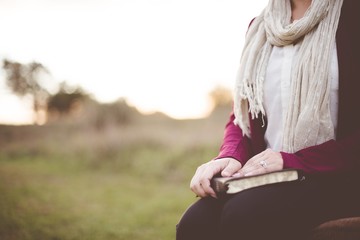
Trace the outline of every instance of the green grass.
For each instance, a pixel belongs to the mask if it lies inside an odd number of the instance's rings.
[[[224,119],[216,118],[210,119],[181,121],[154,119],[143,117],[139,122],[124,126],[110,126],[99,131],[84,125],[74,125],[61,123],[57,125],[33,126],[0,126],[0,240],[7,240],[111,240],[175,240],[175,227],[182,214],[190,204],[197,199],[189,189],[189,182],[197,166],[216,156],[223,133]]]
[[[162,114],[144,115],[125,112],[128,121],[116,121],[120,107],[85,106],[74,115],[60,118],[41,126],[12,126],[0,125],[0,240],[134,240],[175,240],[175,227],[182,214],[196,198],[189,188],[190,179],[198,166],[216,156],[223,134],[224,125],[232,106],[218,106],[208,118],[195,120],[177,120],[171,119]]]
[[[213,157],[216,153],[217,147],[210,145],[203,145],[191,147],[172,147],[145,143],[147,144],[130,145],[113,151],[109,148],[99,153],[99,148],[90,152],[90,148],[81,152],[60,152],[38,151],[34,154],[23,152],[19,154],[2,154],[0,164],[0,239],[5,240],[19,239],[24,240],[41,239],[45,240],[96,239],[166,240],[175,239],[175,226],[181,215],[191,202],[195,201],[195,197],[188,188],[190,179],[197,165]]]

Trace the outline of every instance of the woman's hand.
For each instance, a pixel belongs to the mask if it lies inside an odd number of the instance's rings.
[[[213,177],[215,175],[221,172],[221,176],[231,176],[237,172],[241,169],[241,163],[233,158],[223,158],[221,159],[212,160],[198,167],[191,181],[190,186],[191,189],[197,196],[202,197],[212,196],[212,197],[216,198],[216,194],[210,185],[210,181]]]
[[[281,154],[278,152],[276,152],[271,149],[266,149],[266,150],[256,155],[247,161],[247,163],[243,166],[244,167],[235,174],[235,176],[248,176],[260,174],[277,171],[283,169],[283,160]]]

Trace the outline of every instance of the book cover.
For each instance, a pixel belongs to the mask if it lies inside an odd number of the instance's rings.
[[[214,177],[211,181],[211,186],[217,194],[233,194],[251,188],[264,185],[278,183],[283,182],[296,181],[300,181],[305,179],[305,177],[301,171],[294,169],[285,169],[279,171],[271,172],[263,174],[244,177]]]

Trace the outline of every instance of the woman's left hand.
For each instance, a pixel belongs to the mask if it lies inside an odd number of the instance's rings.
[[[248,176],[262,174],[264,173],[277,171],[283,169],[283,160],[281,154],[278,152],[276,152],[271,149],[266,149],[266,150],[256,155],[247,161],[243,168],[233,175],[234,176]]]

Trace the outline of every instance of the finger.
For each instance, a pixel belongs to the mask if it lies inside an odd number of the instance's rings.
[[[227,177],[231,176],[235,173],[238,172],[241,167],[241,163],[235,160],[233,161],[229,161],[229,163],[227,165],[221,173],[221,174],[223,177]]]
[[[262,167],[259,162],[260,162],[260,161],[253,159],[250,160],[252,161],[249,160],[242,169],[242,173],[246,174],[246,173],[254,171],[254,170],[260,168],[258,167]]]
[[[198,167],[195,173],[190,182],[190,187],[193,191],[193,189],[198,182],[199,182],[198,179],[201,171],[203,171],[203,169],[201,169],[201,165],[200,167]]]
[[[260,165],[259,167],[247,170],[247,172],[243,175],[246,176],[251,176],[255,175],[262,174],[270,172],[273,172],[280,169],[279,168],[277,165],[277,164],[272,163],[270,164],[269,164],[264,167]]]
[[[205,197],[211,195],[212,197],[216,197],[216,194],[210,185],[210,179],[220,170],[216,170],[220,167],[216,166],[220,164],[221,163],[210,162],[200,166],[197,170],[191,182],[191,188],[194,193],[201,197]]]
[[[244,170],[248,172],[253,170],[259,168],[260,163],[261,161],[265,161],[269,164],[270,159],[271,161],[271,153],[274,152],[270,149],[267,149],[249,159],[243,168]]]
[[[205,194],[204,193],[201,186],[200,185],[200,178],[202,174],[202,173],[205,169],[205,164],[199,166],[196,171],[190,183],[190,188],[197,196],[201,196]]]
[[[195,196],[202,197],[206,197],[207,195],[203,188],[201,183],[199,182],[201,181],[197,181],[191,184],[191,190],[197,195]]]
[[[208,196],[209,195],[205,192],[200,183],[196,186],[196,195],[199,197],[203,198]]]
[[[250,164],[248,164],[243,167],[242,172],[243,175],[246,176],[254,175],[256,173],[263,173],[267,172],[267,166],[262,166],[259,161],[254,161]]]
[[[267,171],[263,168],[256,168],[258,169],[254,169],[245,173],[244,175],[245,177],[250,176],[252,176],[266,173]]]
[[[270,166],[273,164],[269,164],[269,163],[265,166],[260,165],[260,163],[256,163],[258,164],[254,165],[251,167],[244,169],[244,176],[250,176],[259,174],[263,174],[271,171],[272,167]]]
[[[243,176],[249,176],[253,175],[257,173],[264,173],[267,171],[262,167],[250,167],[252,168],[248,167],[250,168],[243,169]]]
[[[212,188],[211,189],[210,181],[213,177],[218,171],[217,169],[218,167],[214,164],[213,164],[207,168],[206,171],[203,172],[201,177],[200,178],[200,183],[203,190],[206,194],[211,195],[211,196],[216,198],[216,194]]]
[[[210,184],[210,180],[206,179],[203,179],[200,184],[200,185],[202,189],[202,190],[206,196],[210,195],[211,196],[215,198],[216,198],[216,194],[213,189],[212,189]]]

